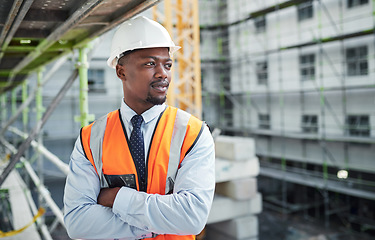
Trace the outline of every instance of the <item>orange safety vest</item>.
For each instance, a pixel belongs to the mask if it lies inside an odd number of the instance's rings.
[[[172,192],[176,175],[179,167],[185,156],[195,144],[203,129],[204,125],[202,121],[191,115],[179,109],[172,107],[167,107],[160,115],[153,134],[146,163],[147,187],[147,193],[164,195]],[[119,110],[107,114],[93,123],[81,129],[81,142],[86,156],[95,168],[101,183],[101,187],[112,187],[120,181],[125,186],[132,187],[139,190],[137,170],[132,158],[128,145],[128,139]],[[177,235],[159,235],[153,239],[161,240],[176,239],[190,240],[196,237],[192,235],[183,236]],[[121,178],[114,179],[117,176]]]

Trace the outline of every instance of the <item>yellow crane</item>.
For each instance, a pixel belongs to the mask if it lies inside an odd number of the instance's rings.
[[[200,48],[199,10],[198,5],[198,0],[164,0],[164,9],[162,3],[153,7],[153,18],[164,25],[171,35],[176,44],[182,47],[176,54],[174,57],[175,65],[173,74],[174,76],[168,95],[168,104],[180,107],[180,108],[189,112],[198,117],[201,117],[202,113],[201,88]]]

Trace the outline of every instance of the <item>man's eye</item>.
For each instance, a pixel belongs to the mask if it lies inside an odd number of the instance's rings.
[[[171,68],[172,66],[172,64],[166,64],[166,66],[165,64],[166,68]]]
[[[149,62],[145,64],[148,66],[151,66],[156,64],[153,62]]]

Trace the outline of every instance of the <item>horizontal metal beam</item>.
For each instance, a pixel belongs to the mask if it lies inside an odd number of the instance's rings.
[[[305,186],[313,187],[328,190],[334,192],[367,199],[371,200],[375,200],[375,193],[369,191],[353,188],[348,187],[346,184],[331,180],[325,180],[321,178],[316,177],[305,174],[303,172],[299,173],[294,173],[276,169],[261,166],[259,175],[286,181]]]
[[[0,77],[10,77],[8,76],[12,74],[11,70],[0,70]],[[0,87],[6,87],[10,86],[9,82],[7,81],[0,81]],[[21,75],[27,76],[30,73],[27,71],[22,71],[18,74]]]
[[[35,9],[29,9],[29,10],[24,19],[24,21],[29,21],[48,22],[63,22],[67,20],[69,16],[69,12],[68,11],[60,10],[55,10]]]
[[[375,144],[375,137],[359,137],[339,135],[330,135],[326,134],[324,137],[318,134],[312,134],[300,132],[289,132],[283,131],[279,129],[260,129],[256,127],[250,128],[252,127],[232,127],[226,126],[218,125],[216,126],[224,131],[241,134],[252,135],[264,136],[273,137],[283,138],[298,139],[303,139],[315,141],[320,142],[320,141],[333,142],[341,142],[356,143],[371,144]]]
[[[284,50],[298,48],[310,46],[319,44],[320,43],[327,43],[329,42],[341,40],[364,36],[374,34],[375,32],[375,28],[373,28],[371,29],[364,30],[357,32],[344,34],[331,37],[324,38],[318,39],[312,41],[294,45],[289,46],[285,47],[283,47],[279,50]]]
[[[292,90],[283,89],[283,93],[278,90],[256,90],[252,91],[234,92],[224,91],[225,95],[230,95],[234,97],[238,97],[246,95],[247,96],[259,96],[272,95],[276,96],[281,95],[295,94],[306,93],[318,93],[322,91],[327,92],[342,91],[344,87],[345,91],[365,90],[363,89],[370,90],[374,91],[372,90],[375,88],[375,84],[369,83],[369,84],[345,86],[339,86],[325,87],[320,89],[316,88],[311,88],[298,90],[290,89]],[[220,96],[224,92],[222,91],[209,91],[205,90],[204,92],[203,90],[203,97],[206,96]],[[1,75],[1,70],[0,72],[0,77]]]
[[[291,0],[289,1],[283,2],[266,8],[261,10],[250,13],[250,17],[254,18],[255,17],[262,16],[269,13],[274,12],[278,10],[286,8],[300,4],[305,2],[312,1],[310,0]]]
[[[9,45],[7,49],[7,51],[8,53],[13,52],[28,52],[33,51],[37,49],[37,46],[30,44],[20,44],[18,45]],[[69,42],[61,43],[57,42],[47,49],[45,52],[51,52],[64,50],[71,49],[75,46],[74,45],[73,41],[67,41]]]
[[[39,39],[46,38],[50,33],[49,31],[41,29],[29,29],[21,28],[19,29],[18,29],[14,36],[16,38],[22,38],[26,39],[35,38]],[[6,48],[7,52],[9,49],[9,45],[7,49]]]

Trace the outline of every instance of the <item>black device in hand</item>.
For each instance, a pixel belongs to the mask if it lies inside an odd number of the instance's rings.
[[[110,188],[118,187],[122,187],[123,186],[131,188],[136,189],[136,187],[135,174],[127,174],[123,175],[105,175],[105,177],[107,181]]]

